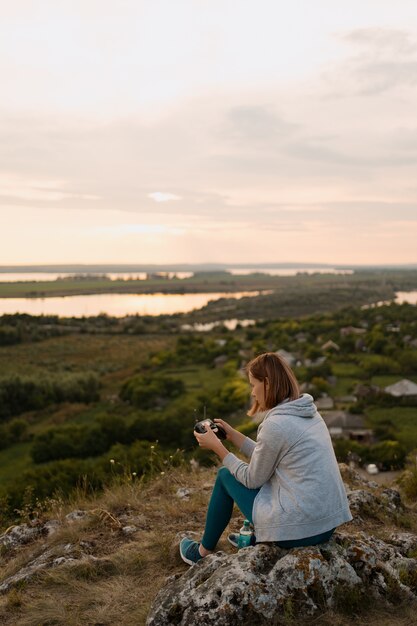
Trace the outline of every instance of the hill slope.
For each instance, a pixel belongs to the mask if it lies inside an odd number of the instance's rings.
[[[177,534],[185,530],[202,532],[206,508],[215,474],[215,468],[192,470],[182,467],[157,476],[148,484],[127,480],[108,489],[97,498],[88,498],[82,492],[69,504],[51,500],[49,511],[42,511],[25,527],[10,529],[1,536],[0,622],[6,626],[63,625],[67,626],[96,625],[144,625],[152,602],[168,576],[185,573],[189,568],[179,559]],[[361,507],[361,518],[347,526],[355,533],[364,531],[382,539],[394,531],[417,532],[417,513],[410,508],[406,513],[392,515]],[[357,623],[382,626],[394,623],[404,626],[411,623],[412,610],[405,607],[398,598],[399,605],[390,608],[374,607],[356,619]],[[327,609],[321,616],[320,624],[346,626],[351,623],[351,617]],[[231,524],[233,531],[238,529],[242,518],[237,510]],[[231,554],[236,551],[222,539],[219,549]],[[355,490],[364,485],[356,483],[347,476]],[[296,619],[292,617],[288,623],[297,624]]]

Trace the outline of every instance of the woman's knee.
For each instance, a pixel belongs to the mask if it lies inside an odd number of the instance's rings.
[[[216,480],[222,483],[226,480],[231,476],[232,476],[228,468],[227,468],[223,466],[219,468],[217,473]]]

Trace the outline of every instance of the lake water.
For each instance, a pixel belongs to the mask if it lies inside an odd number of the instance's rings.
[[[25,313],[32,315],[57,315],[63,317],[71,317],[94,316],[104,313],[110,316],[121,317],[132,315],[149,315],[153,316],[164,314],[185,313],[203,307],[210,301],[225,297],[237,299],[244,297],[253,297],[269,291],[252,291],[250,292],[226,293],[204,293],[180,295],[176,294],[108,294],[39,298],[0,298],[0,315],[6,314]]]
[[[402,292],[397,292],[394,300],[379,301],[375,303],[367,305],[364,305],[360,308],[365,309],[372,308],[390,304],[390,303],[394,302],[397,304],[402,304],[406,303],[410,304],[417,305],[417,291],[411,291],[407,292],[401,291]]]
[[[337,274],[342,275],[353,274],[355,271],[348,269],[322,268],[313,268],[284,268],[272,269],[268,268],[252,269],[254,268],[232,269],[228,270],[231,274],[244,276],[255,273],[262,273],[274,276],[294,276],[299,273],[310,274],[318,273],[323,274]]]
[[[238,325],[245,327],[251,326],[255,324],[257,320],[250,319],[246,319],[242,320],[234,318],[235,319],[231,319],[207,323],[203,323],[185,324],[180,327],[184,330],[187,330],[201,332],[208,332],[219,326],[223,325],[229,330],[235,330]]]
[[[417,303],[417,291],[413,291],[409,292],[397,292],[396,295],[395,302],[400,304],[405,303],[413,304],[416,305]]]

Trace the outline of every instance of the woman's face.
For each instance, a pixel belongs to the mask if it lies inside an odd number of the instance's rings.
[[[265,395],[264,382],[257,379],[249,372],[249,382],[252,388],[251,392],[251,396],[258,402],[260,408],[264,410],[265,404]],[[266,388],[268,385],[268,381],[266,381]]]

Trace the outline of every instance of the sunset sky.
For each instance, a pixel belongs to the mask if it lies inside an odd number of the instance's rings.
[[[38,0],[0,0],[0,265],[40,263],[170,263],[224,262],[229,263],[306,262],[369,264],[417,263],[417,0],[293,0]]]

